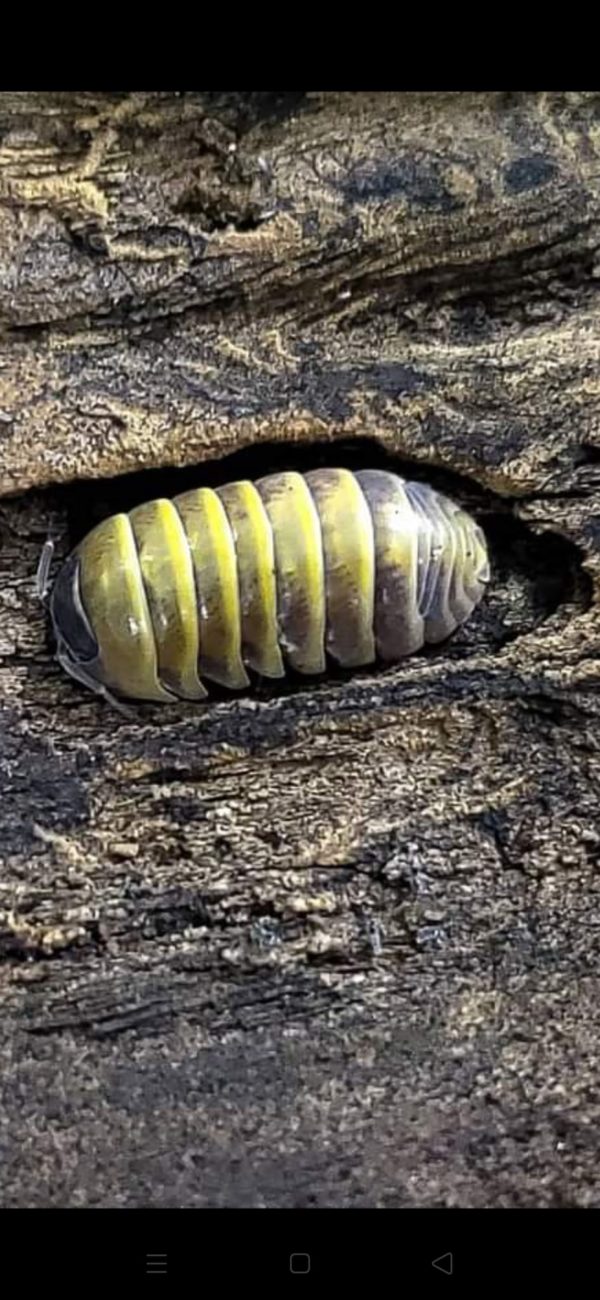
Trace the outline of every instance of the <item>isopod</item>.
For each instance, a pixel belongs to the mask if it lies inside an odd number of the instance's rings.
[[[214,490],[203,486],[173,498],[156,500],[104,520],[89,533],[63,564],[52,590],[50,605],[59,662],[70,675],[95,690],[124,698],[159,701],[198,700],[207,696],[203,678],[235,691],[249,687],[248,670],[268,678],[281,678],[288,667],[307,675],[324,673],[328,655],[345,669],[400,659],[447,637],[472,613],[490,579],[485,535],[469,514],[441,493],[420,482],[407,482],[389,471],[322,468],[308,473],[278,472],[252,483],[242,480]]]

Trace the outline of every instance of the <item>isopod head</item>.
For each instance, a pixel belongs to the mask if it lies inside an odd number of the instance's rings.
[[[56,653],[59,663],[72,677],[93,689],[101,690],[103,683],[102,665],[99,645],[81,601],[80,586],[80,576],[81,560],[74,551],[68,558],[61,568],[53,586],[50,599],[50,611],[56,642]]]

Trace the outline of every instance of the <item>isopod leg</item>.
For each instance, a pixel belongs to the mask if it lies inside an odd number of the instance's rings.
[[[130,721],[137,719],[137,711],[126,705],[115,696],[106,685],[86,671],[83,665],[73,661],[59,645],[56,655],[57,660],[63,669],[75,680],[106,700],[109,705]]]

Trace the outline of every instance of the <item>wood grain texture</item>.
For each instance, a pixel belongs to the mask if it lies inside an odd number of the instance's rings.
[[[600,324],[597,271],[600,234],[598,95],[1,95],[0,100],[0,743],[0,1200],[2,1205],[598,1205],[599,771]],[[50,529],[61,558],[95,513],[183,488],[163,467],[197,466],[196,482],[230,482],[232,464],[258,471],[332,463],[363,466],[374,460],[440,484],[478,514],[492,543],[493,581],[481,609],[448,645],[387,670],[264,686],[253,696],[119,717],[67,679],[57,667],[33,583],[39,550]]]

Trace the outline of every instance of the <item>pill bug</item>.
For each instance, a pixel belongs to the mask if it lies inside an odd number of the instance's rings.
[[[159,499],[106,519],[89,533],[63,564],[51,592],[50,607],[60,664],[75,678],[95,690],[125,698],[160,701],[198,700],[207,696],[203,678],[235,691],[249,687],[248,670],[268,678],[281,678],[288,667],[306,675],[325,672],[327,655],[345,668],[397,660],[448,636],[470,615],[490,578],[485,537],[472,518],[455,503],[423,483],[407,482],[389,471],[322,468],[309,473],[279,472],[253,482],[236,482],[214,490],[204,486],[171,499]]]

